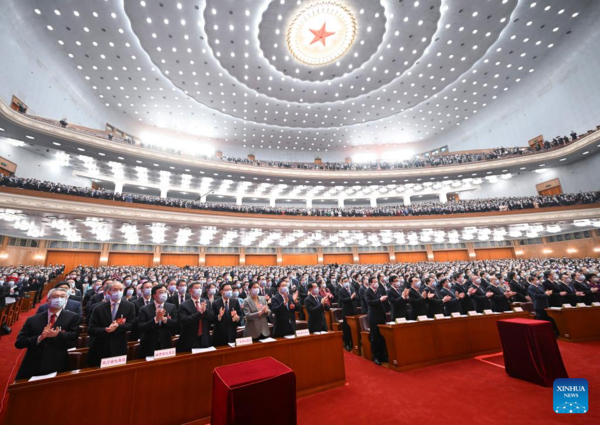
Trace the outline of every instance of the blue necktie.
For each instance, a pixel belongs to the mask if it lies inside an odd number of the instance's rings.
[[[113,303],[112,308],[112,320],[114,321],[116,317],[119,303]]]

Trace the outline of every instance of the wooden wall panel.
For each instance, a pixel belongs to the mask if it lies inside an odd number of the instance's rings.
[[[324,264],[330,264],[335,263],[339,264],[348,263],[352,264],[353,262],[353,254],[349,253],[351,254],[324,254],[323,256],[323,260]]]
[[[230,255],[210,254],[206,254],[205,265],[208,266],[235,266],[239,265],[239,255]]]
[[[469,254],[467,250],[451,250],[447,251],[434,251],[434,261],[440,262],[453,261],[469,261]]]
[[[316,265],[318,262],[317,254],[283,254],[282,261],[282,265]]]
[[[100,252],[88,252],[66,251],[48,251],[45,263],[46,265],[51,264],[55,265],[58,264],[65,264],[65,272],[68,273],[76,267],[80,265],[85,265],[94,267],[98,267],[100,259]]]
[[[245,259],[245,265],[250,265],[271,266],[277,266],[277,255],[250,255],[246,254]]]
[[[396,262],[405,263],[412,263],[428,261],[427,254],[426,252],[396,252],[395,254],[396,258]]]
[[[150,253],[110,253],[108,259],[108,265],[111,266],[115,265],[116,266],[123,265],[140,266],[151,267],[153,263],[154,254]]]
[[[476,260],[488,260],[503,259],[507,259],[516,258],[513,248],[496,248],[492,249],[476,249]]]
[[[162,253],[161,256],[161,265],[171,265],[180,267],[189,266],[198,266],[199,260],[199,254],[166,254]]]
[[[389,254],[387,253],[359,253],[359,263],[363,264],[386,263],[390,263]]]

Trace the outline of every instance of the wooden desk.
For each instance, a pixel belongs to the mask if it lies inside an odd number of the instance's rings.
[[[186,353],[170,358],[152,361],[139,360],[131,362],[126,365],[103,369],[91,368],[76,372],[63,373],[52,379],[32,382],[20,381],[8,387],[10,399],[5,423],[13,425],[47,422],[48,417],[61,417],[61,423],[78,425],[87,419],[95,423],[130,424],[174,424],[191,423],[206,424],[209,420],[211,409],[213,369],[216,367],[271,356],[295,371],[298,397],[344,385],[346,381],[340,331],[326,334],[287,339],[282,338],[270,343],[257,343],[236,348],[220,347],[215,351],[199,354]],[[110,408],[90,408],[90,396],[101,395],[117,402],[110,402]],[[32,400],[44,400],[44,407],[32,408]],[[65,396],[69,402],[68,415],[65,410]]]
[[[346,316],[347,322],[351,331],[352,339],[353,342],[352,353],[361,356],[360,346],[361,347],[360,325],[359,321],[360,315],[356,315],[354,316]]]
[[[385,337],[389,359],[389,368],[396,371],[403,371],[471,357],[482,354],[496,352],[502,349],[496,323],[499,320],[510,318],[529,318],[529,312],[509,313],[447,319],[433,320],[422,322],[388,325],[379,325],[381,333]]]
[[[572,342],[600,339],[600,307],[591,306],[593,307],[576,307],[558,310],[550,309],[545,309],[549,316],[554,319],[559,331],[559,337],[561,340],[574,341]]]

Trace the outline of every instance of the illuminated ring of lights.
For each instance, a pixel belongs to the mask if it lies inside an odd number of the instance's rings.
[[[300,62],[306,65],[315,66],[325,65],[335,61],[341,57],[348,51],[355,39],[357,31],[355,18],[347,7],[333,2],[321,2],[310,6],[302,10],[293,20],[289,26],[286,39],[289,51]],[[313,57],[303,52],[303,50],[299,45],[299,32],[305,29],[304,26],[309,20],[320,15],[328,15],[336,17],[340,25],[343,26],[344,31],[342,43],[338,43],[337,48],[327,55],[323,57]]]

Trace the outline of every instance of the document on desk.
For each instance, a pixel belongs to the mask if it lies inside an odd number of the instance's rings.
[[[192,354],[196,354],[213,351],[216,351],[216,348],[213,346],[205,348],[196,348],[192,349]]]
[[[57,372],[54,372],[46,375],[32,376],[29,380],[29,382],[37,381],[47,379],[52,378],[57,376]]]
[[[260,339],[259,342],[264,343],[272,342],[276,342],[277,340],[273,338],[269,337],[270,338]]]
[[[285,335],[284,338],[288,339],[292,339],[296,338],[296,335],[292,335],[294,334],[290,335]]]

